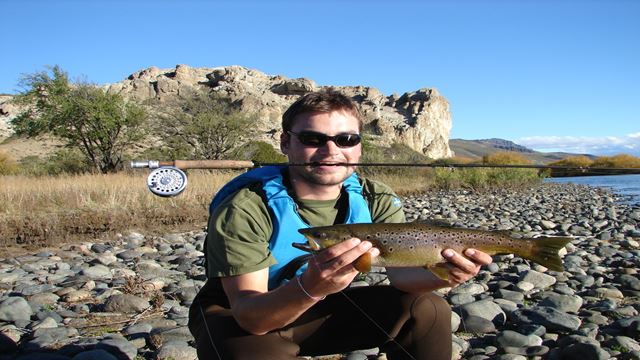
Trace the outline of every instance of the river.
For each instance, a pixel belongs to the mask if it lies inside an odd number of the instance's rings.
[[[546,182],[567,183],[581,184],[607,188],[616,193],[625,196],[630,203],[640,203],[640,174],[634,174],[630,175],[617,175],[595,176],[572,177],[558,178],[551,178],[545,179]]]

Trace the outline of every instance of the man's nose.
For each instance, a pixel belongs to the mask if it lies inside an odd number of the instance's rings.
[[[332,154],[341,152],[340,151],[340,147],[336,144],[334,140],[328,140],[321,148],[322,150],[323,148],[326,152]]]

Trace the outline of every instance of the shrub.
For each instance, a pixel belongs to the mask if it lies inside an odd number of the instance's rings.
[[[21,160],[19,173],[30,176],[43,176],[67,174],[80,174],[94,171],[93,165],[89,164],[85,157],[79,150],[73,149],[62,149],[57,151],[45,159],[38,158],[37,156],[32,156],[26,157]]]
[[[256,163],[281,163],[287,161],[287,157],[274,148],[271,144],[263,141],[251,141],[239,147],[232,152],[230,158],[241,160],[250,160]]]
[[[483,156],[482,161],[483,164],[494,165],[528,165],[532,163],[529,159],[518,153],[505,151],[506,152],[498,152],[491,154]]]
[[[640,168],[640,158],[631,155],[625,154],[620,154],[615,156],[607,157],[599,157],[594,160],[591,167],[614,168]]]
[[[18,170],[18,166],[15,160],[7,154],[3,153],[5,152],[0,152],[0,175],[10,175],[16,173]]]

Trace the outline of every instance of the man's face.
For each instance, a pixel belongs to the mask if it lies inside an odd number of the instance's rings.
[[[309,146],[302,144],[296,135],[283,133],[281,140],[281,151],[288,156],[290,163],[318,163],[318,166],[290,166],[290,173],[293,180],[301,180],[318,185],[335,185],[340,184],[354,172],[355,167],[337,166],[323,166],[323,164],[348,163],[358,163],[361,155],[361,144],[350,147],[339,147],[335,142],[330,140],[318,147]],[[359,124],[357,119],[348,112],[340,111],[335,111],[328,113],[304,113],[297,116],[291,131],[298,134],[309,131],[332,136],[343,134],[359,134]]]

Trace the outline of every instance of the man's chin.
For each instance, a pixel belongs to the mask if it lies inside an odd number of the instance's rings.
[[[306,174],[308,176],[304,176],[311,182],[321,185],[337,185],[343,183],[354,171],[348,171],[344,170],[338,172],[334,171],[330,172],[316,171],[312,171]]]

